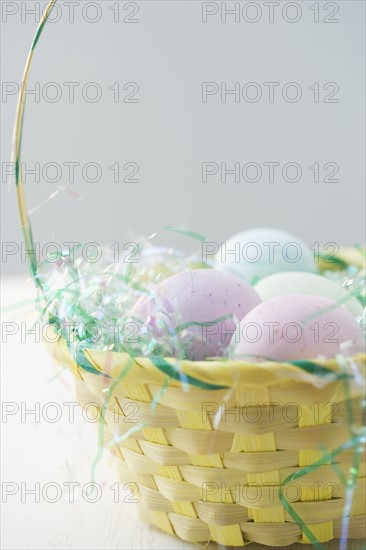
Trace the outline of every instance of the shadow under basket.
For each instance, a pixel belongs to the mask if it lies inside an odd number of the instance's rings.
[[[69,366],[75,375],[77,397],[80,404],[97,403],[103,420],[104,441],[118,459],[121,481],[136,483],[140,514],[143,520],[186,541],[201,543],[212,541],[229,546],[240,546],[253,542],[275,547],[300,543],[324,542],[341,537],[345,511],[347,481],[354,472],[353,498],[348,520],[348,538],[357,539],[365,537],[365,461],[354,441],[361,434],[366,356],[361,355],[345,360],[342,368],[336,360],[306,362],[302,365],[269,362],[256,364],[239,361],[179,362],[181,380],[170,378],[148,358],[132,358],[124,353],[83,350],[83,357],[95,372],[87,372],[72,360],[65,341],[59,340],[50,350],[57,360]],[[175,359],[166,359],[165,364],[174,367]],[[194,379],[196,386],[185,382]]]

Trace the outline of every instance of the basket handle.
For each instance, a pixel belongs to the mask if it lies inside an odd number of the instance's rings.
[[[15,165],[15,182],[16,186],[18,207],[23,234],[26,247],[26,252],[28,252],[28,259],[29,267],[35,283],[36,287],[43,291],[43,283],[40,276],[39,267],[34,249],[34,244],[32,232],[21,173],[21,157],[22,131],[24,119],[25,101],[26,85],[28,78],[31,64],[36,46],[49,15],[57,0],[49,0],[49,1],[40,21],[34,37],[32,43],[27,59],[23,75],[21,90],[18,99],[13,132],[12,159]]]

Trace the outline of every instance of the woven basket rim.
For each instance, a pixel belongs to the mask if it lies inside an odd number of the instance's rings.
[[[172,358],[161,358],[167,368],[171,369],[171,386],[180,386],[185,383],[191,386],[197,385],[202,389],[211,390],[220,390],[229,388],[235,385],[269,386],[275,384],[283,384],[287,382],[297,382],[310,384],[321,387],[331,382],[340,381],[345,374],[340,363],[336,358],[328,359],[314,359],[301,362],[283,362],[269,361],[254,363],[241,360],[217,360],[195,361],[183,360]],[[123,352],[98,350],[89,348],[82,351],[83,357],[91,367],[91,373],[98,375],[104,375],[114,380],[121,379],[126,370],[125,381],[133,380],[142,383],[151,383],[164,384],[168,375],[156,363],[153,357],[133,357]],[[73,358],[65,340],[61,337],[55,344],[46,343],[51,354],[57,361],[67,365],[77,374],[82,377],[84,370]],[[360,353],[351,357],[352,362],[357,365],[360,376],[365,380],[366,376],[366,353]]]

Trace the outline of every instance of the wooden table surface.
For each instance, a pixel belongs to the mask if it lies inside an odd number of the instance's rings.
[[[53,363],[38,335],[25,334],[25,330],[32,327],[32,314],[24,308],[5,312],[2,321],[3,335],[1,380],[2,386],[2,549],[16,550],[65,549],[69,550],[164,549],[180,550],[199,547],[162,533],[142,523],[137,517],[136,506],[130,499],[129,490],[121,484],[116,485],[117,475],[108,453],[104,452],[96,469],[97,490],[89,494],[92,466],[98,450],[95,425],[81,414],[72,391],[71,375]],[[2,307],[33,297],[32,283],[20,278],[2,279]],[[349,543],[349,549],[358,550],[364,545],[359,541]],[[324,546],[329,550],[339,548],[338,542],[334,541]],[[251,544],[251,550],[268,547]],[[307,548],[302,545],[294,545],[291,550]],[[70,483],[74,483],[75,493],[73,499]]]

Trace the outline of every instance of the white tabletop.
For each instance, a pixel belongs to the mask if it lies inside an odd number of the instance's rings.
[[[120,493],[115,502],[116,491],[110,488],[119,479],[108,452],[104,452],[96,471],[96,481],[100,488],[100,494],[94,493],[98,501],[90,503],[82,491],[91,480],[91,466],[97,452],[97,435],[94,423],[84,420],[80,408],[75,408],[74,420],[71,413],[73,405],[64,404],[77,402],[72,392],[72,375],[55,364],[37,336],[26,334],[24,330],[32,327],[31,305],[3,313],[2,358],[2,503],[2,549],[76,549],[90,550],[141,549],[187,549],[195,546],[165,534],[142,523],[137,517],[136,504],[129,502],[129,491],[119,485]],[[32,282],[19,278],[2,279],[2,308],[34,296]],[[71,502],[70,482],[75,482],[75,501]],[[27,411],[39,408],[39,419]],[[37,497],[26,492],[35,488],[37,483]],[[339,546],[334,542],[325,546],[334,550]],[[16,334],[6,336],[5,331],[18,330]],[[360,543],[356,542],[348,548],[361,548]],[[259,545],[250,545],[250,549],[265,548]],[[61,418],[56,422],[51,422],[56,414]],[[304,550],[304,545],[295,545]]]

